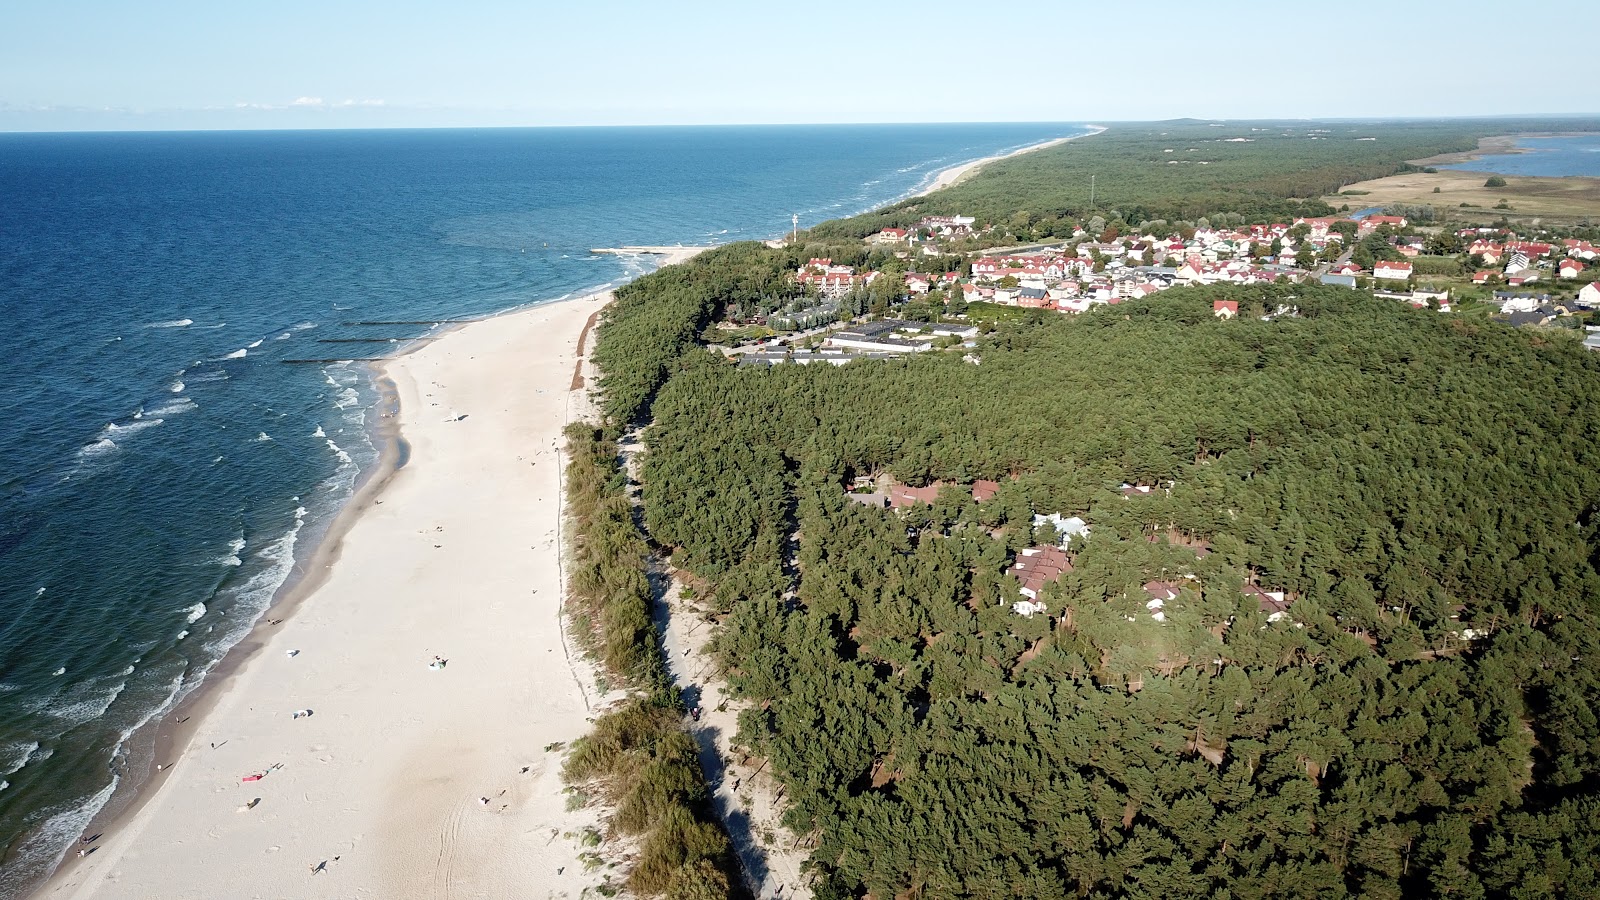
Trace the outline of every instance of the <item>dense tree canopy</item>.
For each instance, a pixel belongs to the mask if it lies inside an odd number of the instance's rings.
[[[934,352],[899,361],[741,369],[696,345],[704,326],[731,307],[776,308],[785,273],[813,254],[890,268],[852,238],[929,213],[970,213],[1039,234],[1099,209],[1103,229],[1153,218],[1276,217],[1326,208],[1297,202],[1508,128],[1461,122],[1413,126],[1166,123],[1126,129],[1003,163],[957,188],[811,232],[809,245],[781,250],[738,244],[636,282],[608,314],[598,350],[610,428],[647,418],[643,524],[724,615],[715,643],[732,689],[749,702],[739,734],[786,784],[789,824],[813,840],[818,897],[1536,897],[1600,895],[1600,622],[1600,447],[1600,364],[1575,341],[1407,307],[1343,289],[1295,286],[1178,289],[1074,317],[1025,311],[982,338],[970,354]],[[1041,589],[1045,612],[1024,618],[1012,565],[1022,549],[1059,536],[1035,514],[1081,515],[1093,532],[1068,544],[1072,568]],[[846,491],[859,478],[946,485],[932,502],[894,511],[852,502]],[[1274,617],[1246,587],[1284,592],[1288,615]],[[1000,484],[981,504],[965,486],[982,477]],[[1237,319],[1215,319],[1214,299],[1239,301]],[[1148,585],[1170,590],[1157,618]],[[1107,192],[1086,205],[1088,174]],[[1123,483],[1154,488],[1126,498]]]
[[[979,366],[946,354],[890,363],[743,370],[691,356],[658,395],[646,474],[647,524],[682,564],[715,584],[728,617],[720,644],[735,687],[760,703],[743,734],[790,784],[795,826],[821,835],[815,859],[838,895],[1091,896],[1505,894],[1537,870],[1552,891],[1594,884],[1593,860],[1568,854],[1596,839],[1580,811],[1600,785],[1600,732],[1588,700],[1600,686],[1594,628],[1600,581],[1594,569],[1599,369],[1583,350],[1335,290],[1264,288],[1245,295],[1238,320],[1214,320],[1208,290],[1179,291],[1072,319],[1047,315],[1007,327],[981,346]],[[1095,527],[1069,574],[1045,593],[1050,616],[1015,616],[1011,552],[1032,542],[1032,514],[1082,513]],[[954,489],[906,517],[846,501],[846,479],[883,471],[910,483],[1002,478],[1001,495],[981,505]],[[1271,623],[1239,590],[1248,578],[1293,595],[1292,622]],[[1164,622],[1149,618],[1140,584],[1163,576],[1183,585]],[[1171,488],[1129,501],[1113,489],[1126,480]],[[1216,551],[1197,559],[1195,538]]]

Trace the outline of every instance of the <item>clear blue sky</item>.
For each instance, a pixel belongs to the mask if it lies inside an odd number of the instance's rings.
[[[1321,4],[1270,2],[967,2],[693,0],[677,3],[614,0],[414,2],[410,0],[234,3],[227,0],[0,0],[0,130],[953,121],[1080,121],[1196,117],[1371,117],[1600,112],[1594,82],[1592,41],[1561,23],[1590,20],[1591,9],[1568,0],[1539,6],[1537,15],[1507,31],[1507,6],[1478,1],[1423,4],[1366,0]]]

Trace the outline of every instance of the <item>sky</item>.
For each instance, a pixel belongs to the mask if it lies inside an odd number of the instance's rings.
[[[613,0],[416,2],[400,0],[246,3],[182,0],[0,0],[0,131],[174,129],[1144,120],[1179,117],[1218,118],[1412,117],[1600,113],[1600,95],[1574,86],[1594,84],[1586,38],[1557,24],[1590,17],[1572,0],[1540,5],[1535,39],[1499,39],[1506,7],[1478,0],[1412,3],[1349,0],[1336,4],[1008,0],[1002,3],[681,0],[677,3]]]

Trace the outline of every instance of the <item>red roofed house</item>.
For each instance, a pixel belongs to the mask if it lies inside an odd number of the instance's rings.
[[[1385,280],[1406,280],[1410,278],[1413,272],[1413,267],[1411,263],[1401,262],[1379,262],[1374,267],[1373,278]]]
[[[1365,236],[1375,231],[1382,226],[1387,225],[1397,228],[1405,228],[1408,222],[1404,217],[1388,216],[1370,216],[1358,221],[1358,235]]]
[[[1259,610],[1267,614],[1269,621],[1275,622],[1285,617],[1293,601],[1282,591],[1267,591],[1254,584],[1245,584],[1242,591],[1246,598],[1257,600]]]
[[[1559,266],[1559,274],[1562,279],[1570,279],[1574,278],[1586,268],[1582,263],[1574,259],[1569,258],[1561,262]]]
[[[907,229],[893,228],[886,228],[867,239],[871,242],[876,243],[896,243],[905,241],[908,233]]]
[[[1146,604],[1152,618],[1158,622],[1164,622],[1165,616],[1164,610],[1165,604],[1177,598],[1180,590],[1178,585],[1163,581],[1152,581],[1143,585],[1143,589],[1149,599]]]
[[[1040,546],[1021,551],[1016,562],[1009,571],[1021,582],[1021,593],[1030,600],[1036,601],[1044,586],[1059,579],[1062,574],[1071,572],[1073,568],[1065,551],[1053,546]]]
[[[1479,270],[1473,276],[1471,281],[1475,284],[1486,284],[1491,278],[1495,277],[1497,273],[1491,270]]]
[[[1584,286],[1579,292],[1576,301],[1579,305],[1591,308],[1600,307],[1600,283],[1591,283]]]
[[[1363,269],[1355,264],[1347,262],[1333,268],[1329,273],[1341,276],[1357,276],[1363,274]]]
[[[1230,319],[1236,316],[1238,312],[1238,305],[1237,301],[1229,301],[1217,300],[1213,305],[1214,315],[1219,318],[1226,319]]]
[[[889,492],[889,504],[891,508],[898,509],[909,507],[918,503],[932,504],[937,497],[939,490],[943,486],[941,482],[935,482],[923,488],[916,488],[896,483],[891,486]]]

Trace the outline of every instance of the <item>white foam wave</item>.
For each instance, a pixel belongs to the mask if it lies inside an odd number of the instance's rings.
[[[312,436],[314,437],[325,438],[326,434],[324,430],[321,425],[318,425]]]
[[[303,505],[295,509],[293,523],[280,538],[264,546],[252,556],[265,565],[233,591],[229,604],[230,614],[222,620],[205,645],[206,652],[218,659],[247,634],[257,618],[267,609],[278,589],[287,579],[294,565],[294,550],[308,511]]]
[[[246,349],[254,349],[260,347],[264,341],[264,339],[259,339],[254,342],[248,345]]]
[[[143,418],[143,412],[136,414],[133,421],[125,424],[109,423],[102,432],[103,437],[116,438],[124,438],[138,432],[161,424],[164,420],[158,417],[154,418]]]
[[[133,674],[135,670],[135,666],[129,664],[120,674],[121,676],[125,676]]]
[[[75,727],[103,716],[126,686],[126,681],[120,681],[108,690],[95,687],[92,683],[86,683],[67,692],[63,700],[43,710],[45,714],[56,720],[63,729]]]
[[[259,432],[254,442],[267,442],[274,440],[264,432]]]
[[[150,323],[144,326],[148,328],[177,328],[186,327],[193,324],[193,320],[186,318],[181,319]]]
[[[186,387],[185,383],[181,380],[175,380],[169,388],[172,393],[181,393]]]
[[[248,353],[248,348],[242,348],[222,357],[222,359],[238,359],[245,358]]]
[[[341,390],[335,405],[339,409],[344,409],[354,405],[359,401],[359,393],[353,388],[345,388]]]
[[[57,867],[72,845],[113,795],[119,782],[119,777],[113,774],[109,782],[92,796],[52,808],[48,817],[18,846],[8,856],[6,871],[0,877],[0,890],[10,896],[13,889],[20,895],[24,885],[31,885]]]
[[[186,622],[192,624],[205,615],[207,608],[204,603],[197,603],[188,608]]]
[[[22,769],[31,759],[40,746],[38,741],[14,742],[0,747],[0,775],[8,776]]]
[[[116,451],[119,447],[114,441],[108,438],[102,438],[96,441],[81,447],[77,454],[80,460],[101,457]]]
[[[339,460],[343,464],[347,465],[354,464],[349,454],[340,447],[331,439],[326,439],[326,444]]]
[[[215,559],[214,562],[224,566],[237,567],[242,565],[242,560],[239,555],[246,545],[245,539],[241,536],[235,538],[230,541],[228,554]]]
[[[179,397],[162,402],[147,410],[146,415],[167,418],[196,409],[198,405],[191,399],[187,397]]]
[[[188,637],[190,633],[188,630],[181,630],[178,634],[174,640],[181,641]]]

